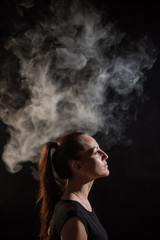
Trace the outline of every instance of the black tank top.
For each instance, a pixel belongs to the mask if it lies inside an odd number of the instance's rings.
[[[79,217],[82,221],[85,227],[88,236],[88,240],[108,240],[108,236],[106,231],[103,227],[98,219],[94,210],[91,212],[84,208],[79,202],[72,200],[61,200],[56,204],[53,216],[53,218],[50,230],[50,240],[60,240],[60,236],[61,230],[63,226],[68,219],[72,217]]]

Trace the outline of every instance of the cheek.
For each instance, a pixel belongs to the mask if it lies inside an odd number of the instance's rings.
[[[85,166],[85,167],[84,171],[87,173],[92,175],[93,174],[99,173],[102,172],[103,166],[103,165],[100,160],[94,159],[92,159],[86,163]]]
[[[97,177],[104,177],[109,175],[109,171],[107,166],[105,166],[105,165],[101,160],[97,159],[93,161],[92,162],[92,163],[88,169],[88,174],[89,172],[90,176],[92,176],[96,178]]]

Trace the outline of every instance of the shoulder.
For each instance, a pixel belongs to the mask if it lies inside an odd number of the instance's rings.
[[[64,240],[71,240],[69,239],[79,240],[84,239],[82,240],[87,240],[87,234],[86,230],[82,221],[79,217],[70,217],[72,218],[68,219],[62,228],[61,233],[61,239]]]
[[[58,214],[56,215],[61,215],[62,217],[69,216],[67,215],[72,216],[76,215],[74,216],[84,215],[85,212],[83,208],[79,202],[70,200],[61,200],[56,204],[55,209],[55,215]]]
[[[52,220],[51,229],[50,234],[51,232],[51,237],[52,235],[56,235],[60,238],[61,233],[63,227],[63,233],[64,233],[65,229],[64,227],[67,226],[69,234],[73,231],[73,227],[75,230],[76,231],[72,233],[75,234],[79,236],[79,234],[77,234],[78,231],[83,232],[82,228],[86,230],[87,236],[89,232],[88,227],[88,223],[86,219],[86,215],[85,211],[81,205],[77,202],[75,201],[65,200],[61,200],[56,204]],[[72,239],[79,240],[79,239],[74,237],[70,238],[61,238],[64,240],[70,240]],[[67,234],[65,231],[65,236],[67,236]],[[80,240],[83,239],[83,237],[80,239]]]

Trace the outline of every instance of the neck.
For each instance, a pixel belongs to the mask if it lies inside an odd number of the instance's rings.
[[[68,184],[64,192],[63,197],[63,198],[67,197],[67,198],[72,194],[76,194],[80,197],[85,200],[88,199],[88,196],[93,183],[93,181],[87,183],[83,183],[82,185],[82,183],[71,180],[69,180]]]

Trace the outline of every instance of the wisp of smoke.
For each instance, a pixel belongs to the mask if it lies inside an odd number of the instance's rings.
[[[92,135],[101,132],[108,136],[106,144],[109,147],[120,142],[128,123],[132,118],[129,112],[130,105],[138,98],[141,98],[143,93],[143,85],[145,78],[145,71],[151,69],[156,59],[155,48],[147,36],[136,43],[128,42],[125,34],[118,31],[112,23],[102,24],[101,19],[101,14],[93,8],[83,8],[79,2],[75,0],[75,3],[70,5],[67,10],[59,5],[54,6],[50,6],[50,16],[46,15],[31,28],[21,32],[19,35],[9,38],[5,46],[6,52],[4,64],[1,73],[1,97],[0,101],[1,107],[1,119],[7,126],[10,137],[8,142],[4,148],[3,159],[9,171],[13,173],[19,171],[22,167],[22,163],[29,161],[34,163],[38,162],[42,147],[46,142],[54,140],[60,136],[72,131],[86,131]]]

